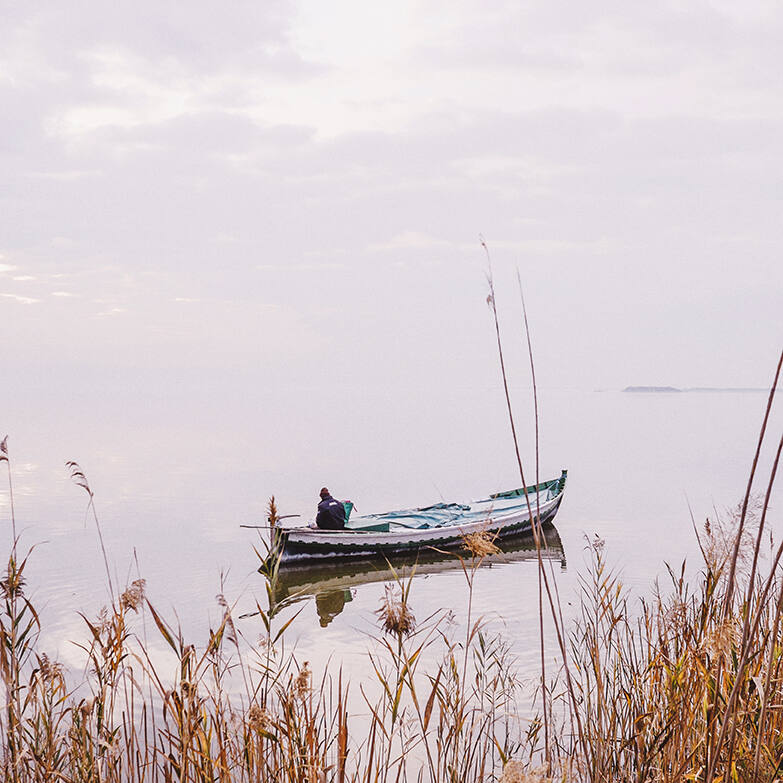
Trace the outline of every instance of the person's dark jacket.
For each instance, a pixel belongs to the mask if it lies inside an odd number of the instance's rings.
[[[331,495],[328,495],[321,500],[318,506],[318,510],[316,518],[316,524],[319,528],[335,530],[343,529],[345,526],[345,508],[342,502],[334,499]]]

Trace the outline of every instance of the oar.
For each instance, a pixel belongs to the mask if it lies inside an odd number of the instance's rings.
[[[239,526],[240,528],[255,529],[274,529],[275,526],[265,525],[266,526],[258,525],[250,525],[240,524]],[[278,516],[278,520],[289,518],[300,517],[300,514],[290,514],[286,515]]]

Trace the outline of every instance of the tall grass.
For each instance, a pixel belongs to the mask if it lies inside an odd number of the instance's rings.
[[[369,654],[376,682],[353,683],[364,706],[349,717],[349,684],[341,672],[313,672],[308,663],[285,651],[285,635],[294,617],[282,618],[287,607],[273,602],[276,565],[270,570],[266,605],[256,604],[264,634],[258,642],[243,638],[230,603],[221,596],[222,620],[201,644],[191,642],[146,599],[144,580],[138,579],[116,594],[96,618],[83,616],[85,635],[79,643],[87,661],[85,681],[71,683],[63,667],[38,650],[39,618],[24,592],[25,559],[18,563],[12,555],[1,585],[5,601],[0,618],[2,645],[0,675],[6,687],[6,709],[0,722],[3,777],[15,781],[394,781],[417,777],[423,780],[482,780],[515,750],[511,717],[517,684],[510,671],[507,645],[486,632],[480,619],[470,623],[465,639],[450,639],[443,615],[416,621],[410,602],[412,575],[391,586],[378,612],[379,634]],[[480,538],[469,541],[474,553],[462,563],[470,583],[489,543]],[[149,643],[138,633],[140,613],[146,615],[158,632],[158,643]],[[418,671],[430,647],[443,653],[435,671]],[[86,489],[90,484],[78,468],[77,484]],[[91,509],[95,495],[87,488]]]
[[[773,553],[768,571],[760,577],[760,553],[783,444],[781,433],[766,484],[762,483],[760,523],[752,538],[752,554],[744,553],[752,492],[783,365],[782,351],[770,390],[744,496],[727,536],[724,529],[719,541],[707,524],[704,566],[694,590],[685,580],[685,567],[673,585],[673,597],[643,606],[642,621],[630,612],[618,578],[606,570],[601,540],[591,541],[592,565],[580,598],[580,615],[575,627],[566,631],[556,584],[540,555],[540,538],[529,500],[528,509],[537,547],[540,583],[545,587],[561,659],[563,712],[576,730],[565,745],[558,743],[556,764],[545,732],[546,771],[581,780],[690,780],[707,781],[777,779],[783,766],[783,745],[778,719],[783,708],[779,661],[781,655],[780,618],[783,595],[779,570],[783,544]],[[525,483],[504,360],[489,250],[482,238],[488,265],[489,301],[493,315],[502,380],[520,478]],[[520,277],[518,273],[527,351],[530,361],[536,424],[536,472],[538,476],[538,402],[531,340]],[[711,656],[703,641],[719,639],[726,654]],[[548,723],[545,671],[542,663],[542,707],[545,730]],[[746,580],[741,580],[739,566],[747,558],[751,564]],[[644,728],[650,723],[659,725],[649,745]],[[720,559],[709,555],[721,549],[729,553]],[[566,635],[570,638],[570,650],[563,648]],[[545,641],[541,630],[542,661]]]

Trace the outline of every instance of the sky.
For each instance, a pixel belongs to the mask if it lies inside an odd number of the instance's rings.
[[[107,419],[143,399],[139,422],[162,398],[161,418],[191,415],[176,402],[195,395],[217,410],[257,403],[280,439],[295,429],[314,434],[328,417],[365,430],[370,443],[373,426],[420,426],[431,413],[466,419],[465,396],[492,393],[503,415],[481,236],[489,247],[512,376],[527,384],[517,271],[527,304],[541,389],[621,389],[628,385],[764,387],[772,377],[782,338],[783,266],[781,260],[783,15],[777,2],[471,2],[310,2],[7,2],[0,3],[0,317],[2,324],[0,398],[8,428],[46,408],[51,419],[66,422],[76,406],[96,406]],[[355,421],[352,410],[359,398],[384,401]],[[281,400],[297,400],[278,416]]]
[[[66,383],[83,373],[183,371],[247,372],[251,364],[284,384],[305,384],[321,371],[328,380],[383,384],[391,376],[405,385],[437,375],[455,381],[471,366],[488,373],[494,367],[480,234],[492,253],[502,315],[514,340],[519,327],[518,267],[529,306],[543,385],[599,388],[641,384],[760,386],[768,384],[780,344],[783,277],[780,234],[783,113],[781,82],[783,15],[775,2],[521,2],[338,2],[116,3],[3,3],[0,30],[0,104],[5,121],[0,143],[0,316],[3,322],[2,364],[31,377],[42,365]]]

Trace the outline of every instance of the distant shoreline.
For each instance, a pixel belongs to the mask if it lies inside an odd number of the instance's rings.
[[[699,392],[722,393],[728,392],[735,393],[769,393],[769,388],[735,387],[687,387],[681,388],[670,386],[628,386],[621,390],[625,393],[676,393]]]

